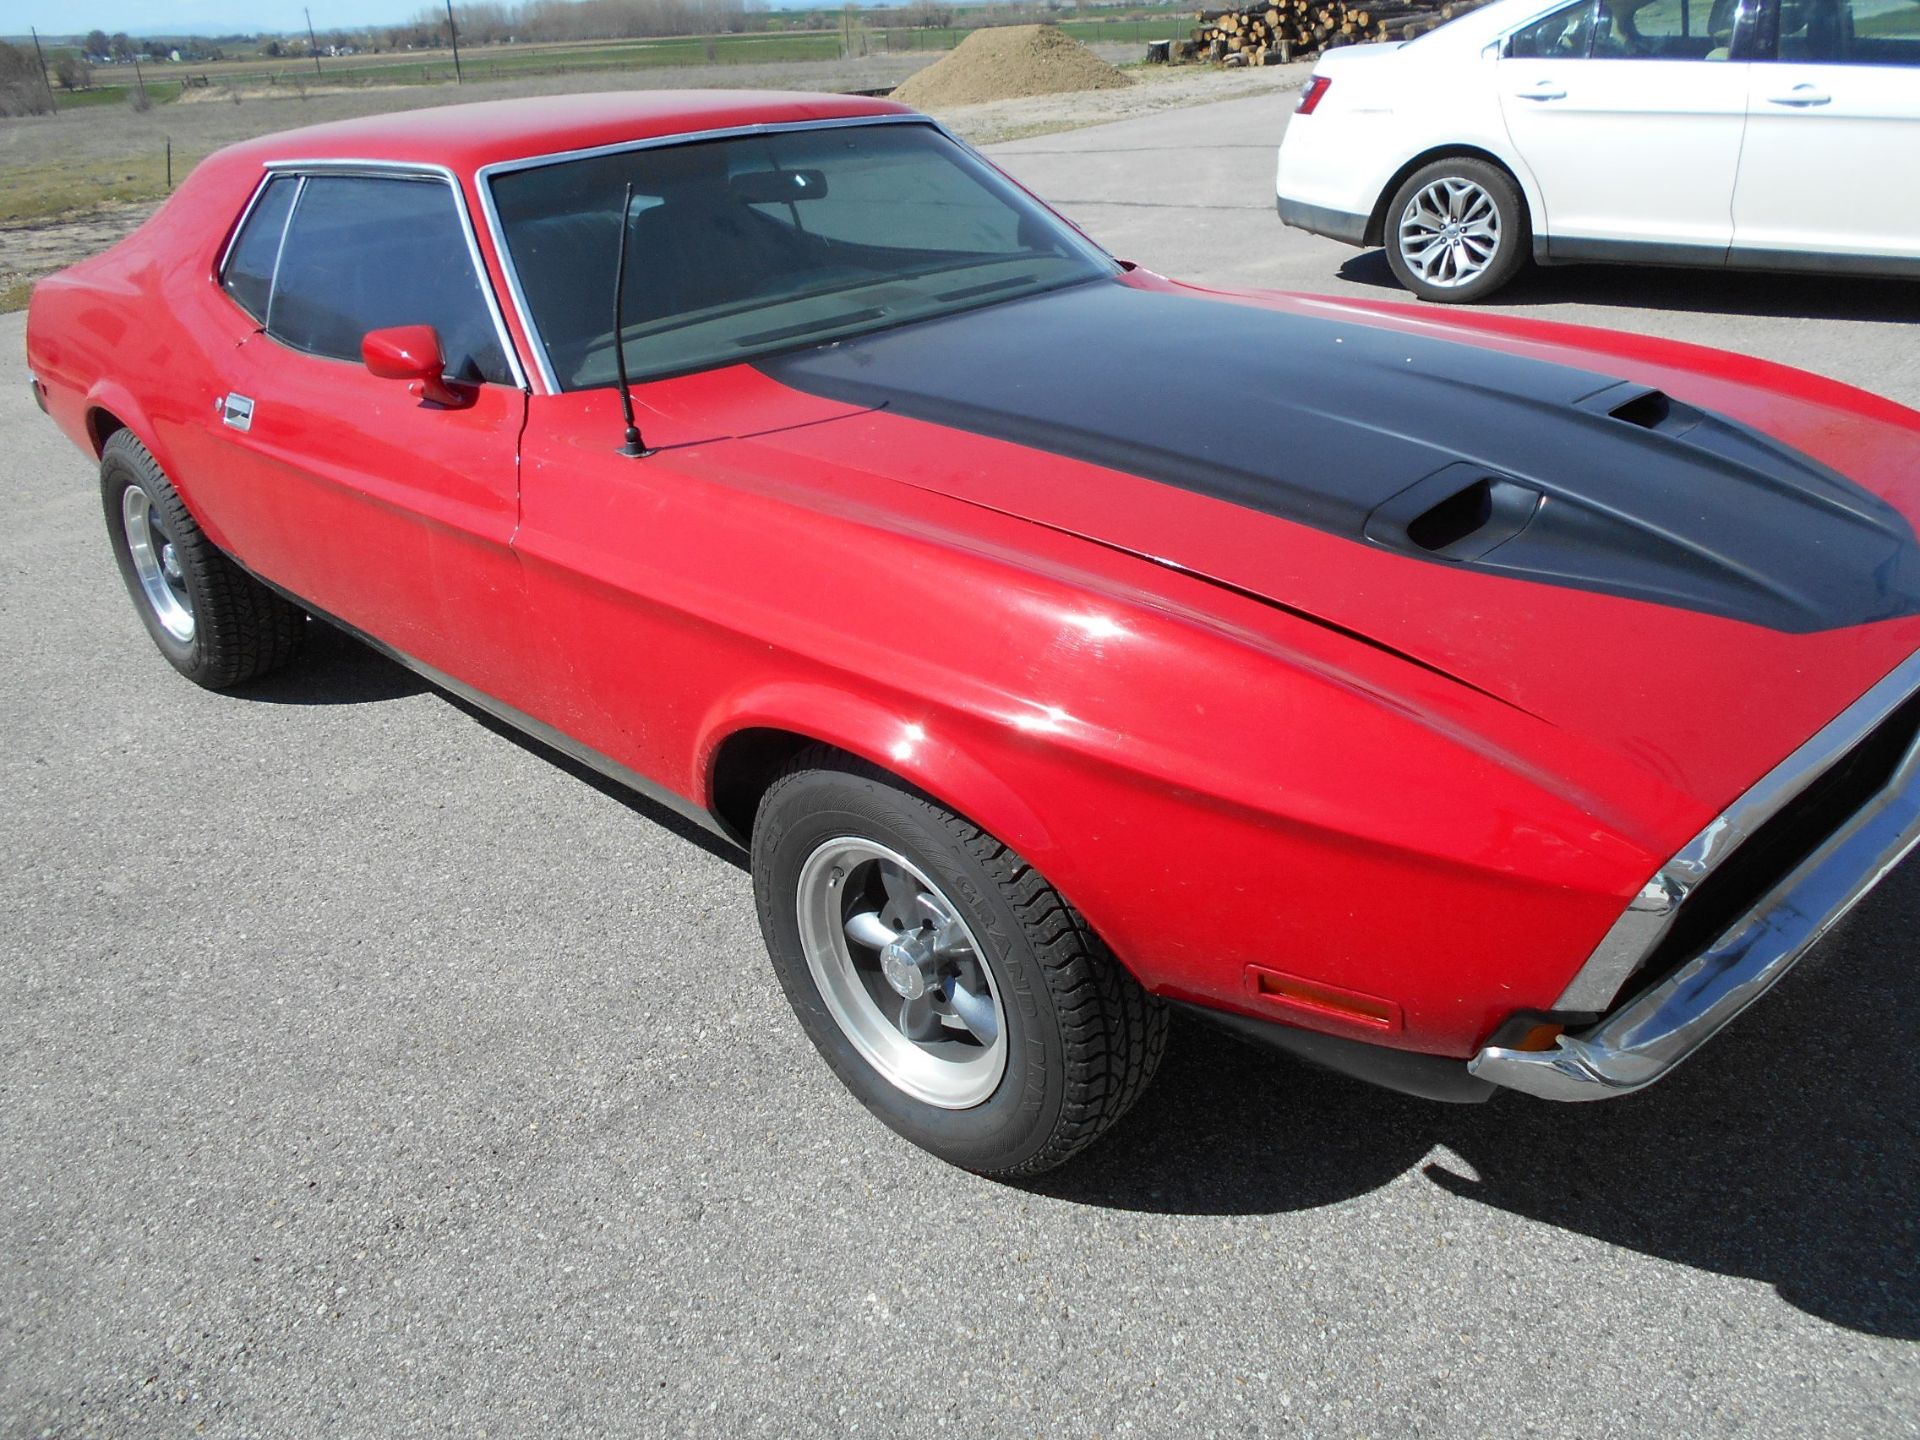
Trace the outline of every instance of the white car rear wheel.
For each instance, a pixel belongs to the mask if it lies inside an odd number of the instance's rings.
[[[1525,203],[1515,182],[1505,171],[1484,161],[1460,157],[1439,160],[1414,172],[1395,193],[1387,208],[1384,237],[1389,264],[1399,282],[1423,299],[1445,303],[1468,303],[1484,299],[1505,285],[1524,265],[1531,241]]]

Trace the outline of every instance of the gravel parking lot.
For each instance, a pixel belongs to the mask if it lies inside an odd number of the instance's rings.
[[[106,553],[90,465],[32,408],[17,315],[0,317],[0,448],[16,529],[0,560],[5,883],[0,906],[0,1435],[337,1435],[1913,1435],[1920,1425],[1920,1066],[1910,1039],[1920,870],[1894,877],[1814,958],[1698,1061],[1652,1093],[1601,1107],[1440,1106],[1373,1091],[1182,1025],[1157,1086],[1110,1140],[1075,1166],[1021,1189],[947,1170],[883,1131],[817,1063],[768,974],[740,864],[342,638],[322,635],[307,664],[240,695],[212,696],[177,680],[145,638]],[[1205,280],[1388,295],[1385,263],[1281,228],[1271,209],[1271,161],[1288,100],[1276,94],[999,146],[1002,162],[1124,256]],[[1591,269],[1540,274],[1510,292],[1512,311],[1637,328],[1790,360],[1920,405],[1920,286]]]

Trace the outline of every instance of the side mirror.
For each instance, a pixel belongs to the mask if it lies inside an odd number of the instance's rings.
[[[409,325],[380,329],[367,333],[362,340],[362,357],[369,371],[380,378],[410,381],[410,393],[424,402],[450,408],[460,408],[472,403],[471,388],[451,384],[444,378],[445,360],[436,331],[428,325]]]

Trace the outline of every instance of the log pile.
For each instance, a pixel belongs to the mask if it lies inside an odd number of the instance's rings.
[[[1190,39],[1174,42],[1170,59],[1204,60],[1229,65],[1273,65],[1310,57],[1328,48],[1371,41],[1411,39],[1476,8],[1488,0],[1288,0],[1273,0],[1252,8],[1198,11]]]

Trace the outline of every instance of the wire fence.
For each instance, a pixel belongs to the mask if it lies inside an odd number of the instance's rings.
[[[709,36],[670,37],[567,48],[463,47],[461,73],[466,80],[498,81],[604,70],[737,65],[888,56],[952,50],[978,27],[860,27],[852,29],[792,30]],[[264,86],[293,88],[444,83],[457,79],[452,56],[436,54],[416,62],[398,57],[323,58],[317,67],[309,57],[270,69],[251,67],[194,73],[181,80],[148,84],[156,100],[170,99],[186,86],[212,84],[233,88]],[[1066,20],[1058,28],[1084,43],[1136,44],[1183,35],[1192,23],[1190,11],[1153,18]]]

